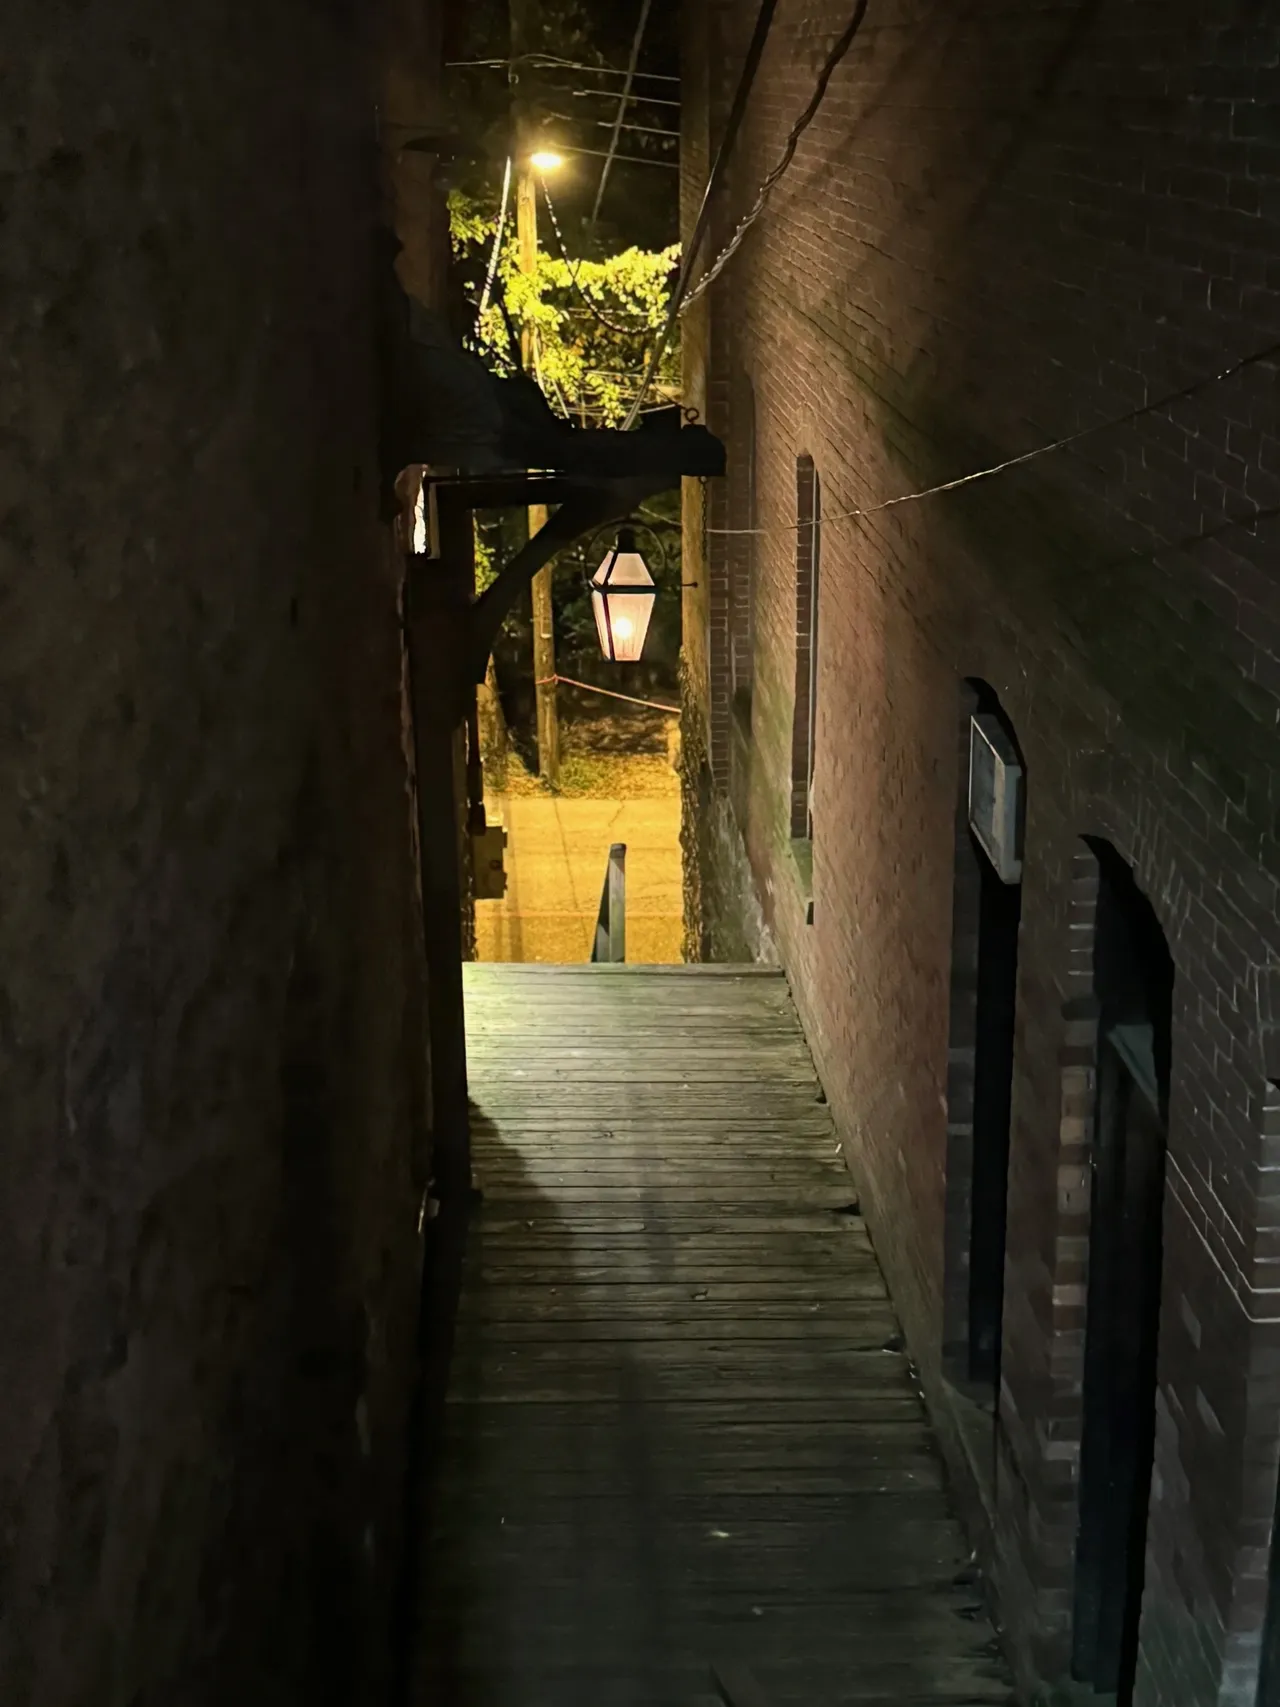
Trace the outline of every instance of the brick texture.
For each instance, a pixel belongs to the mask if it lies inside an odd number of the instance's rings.
[[[728,789],[765,924],[789,973],[926,1387],[942,1408],[948,1231],[948,1116],[957,696],[966,677],[992,685],[1025,753],[1028,778],[993,1578],[1024,1683],[1063,1678],[1069,1655],[1096,1022],[1091,993],[1094,864],[1081,836],[1105,836],[1133,865],[1177,963],[1157,1431],[1138,1698],[1150,1707],[1253,1700],[1280,1442],[1280,1204],[1275,1105],[1279,870],[1280,605],[1274,567],[1280,497],[1280,411],[1274,362],[1262,362],[1167,409],[950,495],[850,519],[859,509],[1107,421],[1280,337],[1280,28],[1255,5],[1213,0],[1192,19],[1140,3],[950,7],[928,0],[872,0],[864,27],[768,211],[688,326],[688,369],[710,395],[739,368],[754,400],[754,608],[750,738],[713,765],[715,788]],[[730,230],[802,108],[845,9],[811,0],[778,12],[722,221]],[[812,888],[792,849],[796,672],[796,458],[810,455],[821,483],[823,512]],[[712,508],[705,544],[706,607],[688,605],[691,714],[702,714],[716,755],[730,549]],[[754,7],[729,0],[704,9],[734,65]],[[690,142],[722,112],[710,97],[685,117]],[[731,471],[741,440],[727,400]]]
[[[0,757],[8,806],[0,836],[0,1391],[0,1700],[29,1707],[346,1703],[383,1698],[391,1586],[400,1548],[406,1402],[414,1364],[419,1204],[426,1163],[409,1088],[422,1073],[402,704],[395,559],[378,519],[369,291],[376,180],[371,138],[372,63],[354,6],[274,0],[255,6],[11,2],[0,22]]]

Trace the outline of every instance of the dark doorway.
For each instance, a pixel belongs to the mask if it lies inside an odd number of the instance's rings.
[[[996,1395],[999,1387],[1016,998],[1018,939],[1021,910],[1021,884],[1002,881],[970,832],[978,868],[979,906],[973,1100],[973,1151],[969,1280],[969,1379]]]
[[[1093,975],[1099,1016],[1080,1483],[1073,1654],[1075,1676],[1126,1705],[1132,1697],[1137,1655],[1153,1456],[1162,1255],[1162,1225],[1171,1034],[1173,964],[1163,933],[1130,868],[1109,844],[1091,841],[1099,876]]]
[[[1016,739],[992,688],[972,679],[963,685],[960,710],[960,782],[956,824],[948,1089],[947,1356],[952,1382],[984,1411],[993,1411],[999,1390],[1021,891],[1021,841],[1024,812],[1023,763]],[[991,798],[974,772],[974,742],[995,741],[1002,752],[1005,770],[1007,834],[997,837]]]
[[[1267,1599],[1263,1628],[1259,1681],[1256,1699],[1257,1707],[1280,1707],[1280,1490],[1278,1488],[1273,1523],[1268,1572]],[[1269,1087],[1270,1105],[1280,1104],[1280,1083],[1272,1079]]]
[[[1277,1616],[1277,1597],[1280,1593],[1280,1559],[1273,1539],[1268,1580],[1268,1607],[1263,1635],[1263,1645],[1257,1701],[1259,1707],[1275,1707],[1280,1701],[1280,1620]],[[1280,1523],[1280,1511],[1276,1520]]]

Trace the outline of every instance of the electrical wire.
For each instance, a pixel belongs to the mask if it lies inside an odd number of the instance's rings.
[[[761,1],[723,133],[715,155],[669,307],[666,321],[651,353],[638,395],[624,423],[625,428],[631,428],[638,418],[646,395],[656,376],[679,314],[708,224],[712,201],[722,179],[740,130],[750,95],[769,34],[778,0]]]
[[[510,348],[510,357],[516,372],[524,373],[525,369],[522,347],[506,299],[500,275],[496,275],[495,280],[497,305],[505,328]]]
[[[521,62],[539,66],[575,70],[602,75],[626,76],[625,68],[577,62],[556,56],[537,53],[468,61],[446,62],[446,69],[463,68],[510,68],[513,64]],[[681,80],[677,75],[636,71],[635,76],[644,80],[677,83]]]
[[[632,44],[629,61],[616,115],[588,226],[595,227],[618,144],[633,84],[644,33],[651,7],[651,0],[643,0]]]
[[[665,516],[646,505],[642,504],[637,507],[637,513],[645,518],[652,524],[665,526],[677,532],[681,531],[683,523],[682,518]]]
[[[558,119],[573,123],[584,123],[596,128],[613,128],[614,120],[592,120],[581,113],[565,113],[554,111],[548,111],[545,116],[551,119]],[[678,140],[681,132],[659,127],[625,123],[619,128],[623,131],[654,135],[668,139]]]
[[[546,394],[550,389],[558,403],[563,418],[572,421],[571,407],[565,394],[554,374],[544,370],[540,360],[541,342],[535,327],[531,342],[532,354],[533,376],[540,389]]]
[[[647,106],[664,106],[680,109],[683,103],[677,100],[653,96],[638,92],[631,97],[635,103]],[[614,97],[611,91],[604,89],[591,90],[583,89],[561,90],[556,92],[569,94],[573,98],[580,98],[612,100]]]
[[[1131,423],[1149,414],[1161,412],[1261,362],[1280,357],[1280,341],[1275,341],[1239,359],[1218,372],[1204,376],[1116,417],[1107,419],[1040,445],[1026,452],[944,482],[880,501],[872,505],[823,514],[823,524],[875,515],[896,507],[942,494],[1010,470],[1099,434]],[[791,534],[810,524],[800,522],[776,528],[708,528],[706,532],[720,536],[757,536]]]
[[[506,222],[513,165],[510,154],[505,164],[500,210],[489,259],[485,281],[478,309],[478,316],[482,316],[486,310],[496,274]]]
[[[606,329],[618,335],[627,336],[647,335],[653,329],[642,322],[626,326],[613,322],[592,304],[584,292],[579,282],[577,269],[569,256],[551,197],[545,181],[541,180],[542,193],[550,216],[560,257],[566,266],[573,289],[589,313]]]
[[[779,160],[764,180],[748,213],[740,222],[729,241],[698,284],[685,299],[680,312],[686,312],[711,286],[737,251],[749,230],[762,213],[774,188],[790,166],[800,139],[818,112],[833,74],[848,52],[867,12],[869,0],[857,0],[854,10],[844,30],[833,44],[822,67],[809,103],[791,128]]]
[[[679,171],[679,161],[652,156],[619,154],[614,157],[618,162],[649,165]],[[606,151],[572,145],[566,145],[563,149],[564,154],[606,158]]]

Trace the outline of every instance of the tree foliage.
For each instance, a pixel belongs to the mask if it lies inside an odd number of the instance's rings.
[[[656,338],[665,321],[679,255],[678,245],[655,251],[632,247],[597,260],[572,260],[539,249],[536,273],[521,272],[512,219],[500,248],[495,293],[476,323],[476,351],[495,372],[510,373],[516,361],[499,298],[517,330],[534,329],[535,375],[553,408],[581,426],[620,426],[638,390]],[[562,556],[555,584],[555,625],[566,658],[593,657],[598,648],[585,578],[597,565],[587,560],[594,542],[602,556],[608,542],[588,541]],[[660,588],[648,651],[655,660],[672,665],[678,644],[680,578],[673,520],[678,510],[658,500],[665,551],[644,546]],[[451,236],[476,308],[497,224],[497,214],[457,189],[450,196]],[[476,533],[478,587],[489,585],[499,563],[519,548],[521,517],[497,514],[480,520]],[[679,345],[667,350],[648,399],[649,406],[668,405],[679,398]],[[548,219],[546,235],[557,236]]]
[[[521,272],[514,233],[510,223],[500,249],[496,288],[477,325],[477,348],[495,372],[510,372],[515,362],[498,295],[517,329],[533,329],[535,375],[553,407],[582,426],[619,425],[636,395],[656,338],[666,318],[679,246],[655,251],[632,247],[600,259],[573,260],[540,248],[535,273]],[[498,220],[456,189],[449,199],[454,252],[475,282],[482,278]],[[673,339],[649,395],[650,404],[669,403],[679,396],[679,349]]]
[[[515,360],[500,301],[518,334],[526,323],[535,331],[535,376],[554,410],[581,426],[619,426],[629,410],[667,311],[679,253],[670,240],[678,230],[677,173],[652,162],[674,156],[674,145],[654,131],[629,132],[596,222],[590,219],[605,145],[642,0],[603,9],[587,0],[541,0],[523,24],[524,51],[535,56],[520,68],[520,94],[530,127],[569,159],[550,187],[556,210],[540,195],[538,214],[540,251],[536,275],[522,275],[518,263],[513,195],[499,256],[496,290],[478,324],[474,324],[497,224],[505,160],[513,150],[512,92],[505,63],[512,38],[509,0],[477,0],[446,12],[452,103],[462,147],[451,171],[450,215],[456,279],[472,308],[473,346],[494,372],[510,373]],[[623,667],[625,678],[642,692],[673,674],[680,640],[679,494],[663,493],[647,507],[659,533],[639,541],[659,587],[644,665]],[[617,667],[602,667],[585,580],[612,542],[604,533],[560,555],[552,584],[559,665],[568,674],[619,681]],[[477,581],[483,587],[524,540],[524,517],[510,510],[477,516]],[[678,0],[653,0],[640,69],[674,76],[677,71]],[[499,651],[500,674],[510,683],[526,679],[532,643],[528,603],[511,617]],[[633,91],[628,123],[671,129],[673,107],[650,96],[672,97],[677,85],[640,79]],[[647,401],[652,406],[679,401],[679,344],[668,349]],[[646,155],[650,164],[627,165],[629,154]]]

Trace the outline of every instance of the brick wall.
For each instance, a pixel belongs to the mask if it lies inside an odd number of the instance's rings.
[[[0,1699],[25,1706],[349,1702],[377,1698],[403,1499],[403,1425],[412,1365],[423,1154],[412,1155],[411,1062],[421,1054],[420,1012],[409,999],[415,952],[394,559],[378,521],[368,293],[375,193],[368,47],[345,4],[13,3],[0,22],[0,656],[0,753],[8,807],[0,837],[0,1247]]]
[[[714,295],[702,294],[681,318],[682,398],[721,437],[737,432],[736,454],[726,480],[684,483],[682,551],[684,570],[681,687],[682,844],[685,898],[685,958],[772,961],[776,953],[751,878],[744,835],[751,770],[757,553],[752,537],[724,532],[755,526],[755,395],[744,367],[739,326]],[[727,116],[752,21],[723,0],[682,8],[681,232],[688,244]],[[746,156],[741,167],[731,159],[722,194],[714,204],[693,285],[733,230],[749,185]],[[749,109],[741,134],[749,136],[755,120]]]
[[[724,322],[754,399],[756,621],[748,775],[731,786],[765,918],[794,986],[896,1298],[940,1417],[944,1407],[948,1088],[957,700],[964,678],[982,678],[998,695],[1026,758],[1028,798],[1019,973],[994,1576],[1024,1681],[1063,1676],[1069,1644],[1088,1236],[1088,1164],[1096,1019],[1090,1003],[1092,864],[1081,835],[1104,836],[1133,864],[1177,965],[1157,1440],[1138,1699],[1180,1707],[1252,1700],[1280,1439],[1276,1344],[1273,1040],[1280,812],[1274,757],[1280,697],[1280,606],[1274,570],[1280,466],[1275,364],[1263,362],[1175,406],[959,492],[853,519],[844,514],[1114,418],[1280,337],[1280,29],[1257,6],[1214,0],[1192,20],[1140,4],[953,8],[928,0],[872,0],[864,28],[766,216],[711,294],[707,322]],[[823,509],[813,872],[791,842],[796,682],[796,457],[813,457]],[[812,0],[779,10],[733,187],[737,202],[771,165],[845,11]],[[730,536],[709,536],[709,607],[728,594]],[[740,40],[755,8],[728,0],[727,38]],[[707,681],[728,663],[712,620]]]

